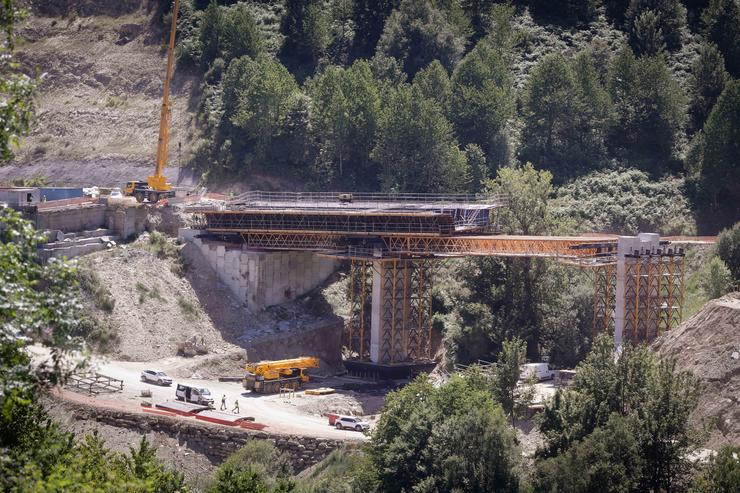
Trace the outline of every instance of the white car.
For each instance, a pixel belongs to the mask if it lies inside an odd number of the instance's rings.
[[[123,198],[123,195],[120,189],[121,188],[112,188],[110,192],[109,198],[116,198],[118,199]]]
[[[528,380],[533,377],[537,381],[552,380],[555,376],[555,372],[549,369],[548,363],[531,363],[523,365],[521,369],[520,380]]]
[[[369,423],[359,418],[347,416],[339,416],[335,421],[335,427],[340,430],[345,429],[352,429],[356,431],[363,431],[369,429]]]
[[[173,380],[169,377],[162,371],[147,369],[142,372],[141,377],[141,381],[155,383],[159,385],[171,385]]]

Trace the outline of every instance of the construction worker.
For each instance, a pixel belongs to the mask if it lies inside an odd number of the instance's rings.
[[[226,411],[227,409],[226,399],[226,395],[225,394],[222,396],[220,410],[222,411]]]
[[[238,414],[240,413],[239,409],[239,405],[238,398],[235,402],[235,405],[233,409],[232,410],[233,413]]]

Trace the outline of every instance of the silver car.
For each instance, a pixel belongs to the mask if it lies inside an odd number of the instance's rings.
[[[142,372],[141,377],[141,381],[144,382],[156,383],[158,385],[171,385],[173,380],[169,377],[162,371],[147,369]]]
[[[369,423],[359,418],[347,416],[339,416],[335,421],[335,427],[338,429],[352,429],[356,431],[364,431],[369,429]]]

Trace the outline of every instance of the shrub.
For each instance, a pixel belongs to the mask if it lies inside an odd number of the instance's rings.
[[[717,236],[715,248],[719,257],[726,265],[732,274],[735,283],[740,284],[740,222],[736,222],[734,226],[724,230]]]
[[[661,180],[651,180],[646,173],[638,170],[617,170],[595,172],[579,178],[557,190],[555,205],[557,216],[575,221],[577,231],[608,232],[618,234],[635,234],[639,232],[658,232],[665,235],[674,234],[695,234],[696,229],[690,204],[685,195],[683,179],[667,177]]]
[[[107,287],[103,283],[98,274],[93,270],[89,264],[82,264],[78,270],[78,281],[82,290],[92,297],[96,307],[107,313],[111,313],[115,305],[115,300]]]
[[[732,274],[726,264],[718,257],[713,257],[704,270],[702,282],[702,288],[707,295],[709,299],[716,299],[726,294],[732,290],[733,286],[733,281]]]

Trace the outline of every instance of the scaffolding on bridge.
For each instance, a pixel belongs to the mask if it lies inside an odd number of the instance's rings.
[[[506,197],[485,195],[462,195],[248,192],[230,201],[226,210],[202,210],[202,226],[209,234],[222,240],[241,241],[245,248],[273,250],[305,250],[350,261],[350,316],[346,323],[343,339],[349,358],[386,364],[425,361],[433,358],[431,295],[435,260],[453,257],[482,256],[549,258],[589,270],[594,283],[593,304],[593,332],[614,331],[613,312],[616,306],[617,260],[617,235],[568,236],[531,236],[490,234],[498,231],[497,210],[507,204]],[[679,322],[682,314],[683,280],[683,251],[663,249],[648,255],[643,252],[627,262],[625,310],[626,322],[625,337],[631,341],[650,341]],[[373,298],[380,304],[373,307]]]

